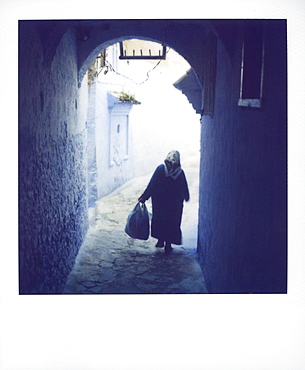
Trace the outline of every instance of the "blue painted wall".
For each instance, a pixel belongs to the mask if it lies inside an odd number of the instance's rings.
[[[200,185],[200,205],[198,250],[200,261],[204,271],[210,293],[286,293],[286,250],[287,246],[286,193],[287,160],[286,139],[286,40],[285,21],[272,21],[266,23],[265,38],[266,44],[263,105],[261,109],[239,107],[237,103],[239,98],[242,28],[236,33],[236,27],[228,28],[223,42],[218,39],[216,96],[214,116],[204,116],[202,120],[202,147]]]
[[[62,36],[61,41],[52,49],[47,37],[35,22],[20,22],[19,96],[19,277],[21,294],[57,293],[62,291],[66,278],[72,267],[88,226],[86,190],[87,185],[86,172],[86,139],[85,122],[78,113],[80,103],[78,99],[76,45],[74,33],[69,32]],[[46,50],[47,44],[50,49]]]

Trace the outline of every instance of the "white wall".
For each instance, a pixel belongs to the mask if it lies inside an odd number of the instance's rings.
[[[200,142],[200,116],[196,114],[193,108],[184,95],[172,86],[191,66],[178,54],[174,50],[170,49],[167,55],[167,59],[154,68],[159,61],[131,60],[120,60],[115,67],[120,76],[114,72],[109,72],[105,75],[101,73],[98,80],[105,85],[117,91],[124,91],[136,96],[134,97],[142,103],[133,107],[130,113],[130,155],[135,176],[139,176],[152,172],[158,164],[162,163],[167,153],[171,150],[175,149],[180,151],[183,166],[183,159],[193,155],[199,154]],[[110,63],[114,67],[113,52],[109,51],[108,56]]]

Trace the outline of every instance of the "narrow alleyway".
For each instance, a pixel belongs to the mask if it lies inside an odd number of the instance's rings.
[[[191,198],[189,202],[185,203],[182,225],[183,245],[174,247],[173,252],[168,255],[161,249],[155,247],[156,240],[150,237],[147,241],[135,240],[125,234],[124,229],[127,217],[135,205],[138,197],[145,188],[151,175],[140,177],[129,182],[97,203],[96,220],[90,227],[86,238],[79,252],[73,269],[68,278],[64,294],[192,294],[207,293],[203,275],[196,256],[198,196],[198,170],[199,160],[196,156],[181,162],[189,184]],[[147,203],[149,211],[151,211],[150,199]]]

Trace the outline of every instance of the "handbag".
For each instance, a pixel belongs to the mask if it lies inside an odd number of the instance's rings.
[[[128,215],[127,222],[125,228],[125,233],[134,239],[147,240],[149,236],[149,214],[146,205],[139,202],[138,202],[131,213]]]

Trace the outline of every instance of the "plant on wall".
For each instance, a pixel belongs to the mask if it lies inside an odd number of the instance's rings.
[[[137,104],[141,104],[140,102],[136,100],[134,95],[127,93],[123,91],[118,94],[119,96],[120,103],[121,102],[126,103]]]

